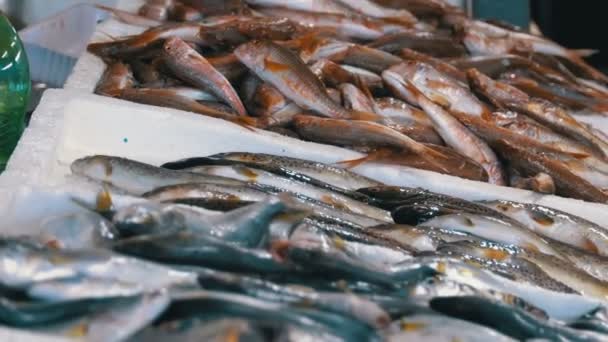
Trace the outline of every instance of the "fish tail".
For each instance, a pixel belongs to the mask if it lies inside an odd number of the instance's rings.
[[[574,55],[580,57],[589,57],[598,53],[600,51],[596,49],[570,49],[569,52]]]

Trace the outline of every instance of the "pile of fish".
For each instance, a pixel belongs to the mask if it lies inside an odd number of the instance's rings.
[[[92,196],[72,196],[78,211],[45,218],[29,235],[0,237],[0,324],[53,335],[96,341],[423,341],[505,341],[537,339],[556,341],[608,341],[608,229],[581,218],[543,206],[503,201],[472,202],[415,188],[391,187],[334,166],[274,155],[233,152],[171,162],[159,167],[123,158],[97,155],[73,161],[71,180],[90,187]]]
[[[603,115],[608,112],[608,78],[581,59],[591,51],[567,49],[539,35],[530,34],[504,24],[470,19],[460,10],[437,0],[321,0],[288,1],[266,0],[223,1],[211,0],[153,0],[143,5],[138,15],[109,8],[120,20],[147,28],[143,33],[88,45],[88,50],[103,59],[108,66],[96,89],[96,93],[136,102],[175,108],[230,121],[252,130],[265,129],[305,140],[346,147],[365,153],[365,158],[342,161],[345,168],[368,162],[403,165],[471,179],[603,203],[608,200],[608,140],[604,134],[573,118],[575,111]]]

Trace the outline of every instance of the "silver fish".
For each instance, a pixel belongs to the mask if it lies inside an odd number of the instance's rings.
[[[386,334],[387,341],[442,341],[446,342],[461,341],[501,341],[506,342],[515,340],[492,329],[463,320],[458,319],[433,313],[418,313],[401,318],[393,323]]]
[[[594,223],[574,215],[548,207],[534,204],[519,203],[508,201],[487,201],[481,203],[506,215],[520,222],[525,226],[538,234],[545,236],[599,255],[608,256],[608,230]]]
[[[98,155],[96,156],[85,157],[77,160],[72,163],[71,168],[73,174],[85,176],[102,182],[106,182],[136,195],[140,195],[158,187],[191,182],[213,182],[219,184],[238,185],[243,183],[236,180],[219,177],[204,176],[197,174],[164,169],[147,164],[124,158]]]
[[[350,211],[359,214],[390,222],[393,221],[389,213],[335,192],[323,189],[310,184],[277,175],[267,171],[242,165],[232,165],[228,166],[213,165],[209,166],[201,166],[190,168],[185,170],[192,172],[237,179],[242,181],[271,186],[280,189],[296,194],[300,194],[315,199],[331,206]]]

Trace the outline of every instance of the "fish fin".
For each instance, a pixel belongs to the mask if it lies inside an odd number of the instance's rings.
[[[589,57],[598,53],[599,53],[599,50],[595,49],[569,49],[569,52],[579,57]]]
[[[386,149],[376,149],[367,154],[367,155],[360,158],[353,159],[340,161],[333,164],[339,167],[343,167],[347,169],[351,169],[365,163],[383,159],[391,152]]]
[[[107,212],[112,210],[113,204],[112,198],[110,193],[105,186],[103,188],[98,194],[96,198],[96,211],[101,212]]]
[[[585,238],[584,240],[584,244],[583,248],[587,251],[588,251],[594,254],[599,254],[599,249],[597,245],[591,240],[589,238]]]
[[[535,245],[531,243],[525,243],[522,247],[527,250],[529,250],[536,253],[541,253],[538,247]]]
[[[229,121],[238,125],[250,131],[255,132],[258,122],[255,118],[247,116],[237,116],[239,117],[230,118]]]
[[[277,260],[281,262],[285,261],[287,258],[288,251],[291,245],[290,241],[286,240],[278,240],[276,241],[272,241],[270,244],[269,251],[275,260]]]

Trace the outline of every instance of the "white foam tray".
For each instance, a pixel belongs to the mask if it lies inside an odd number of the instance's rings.
[[[303,141],[260,130],[251,131],[234,124],[221,120],[172,109],[143,105],[100,96],[77,90],[49,90],[45,94],[23,138],[10,161],[6,173],[0,176],[0,189],[18,186],[39,187],[61,186],[69,172],[69,165],[74,159],[93,154],[104,154],[122,156],[157,165],[176,159],[235,151],[260,152],[289,156],[329,163],[356,158],[363,155],[351,150]],[[608,206],[493,185],[411,168],[369,164],[354,168],[356,172],[392,185],[419,186],[438,192],[474,200],[487,199],[502,199],[546,205],[578,215],[598,223],[608,225]],[[7,208],[12,200],[10,194],[0,199],[0,218],[3,208]]]

